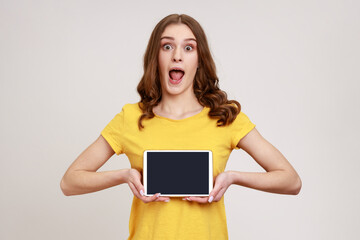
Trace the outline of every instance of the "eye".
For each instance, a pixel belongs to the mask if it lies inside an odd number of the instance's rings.
[[[185,50],[190,51],[194,48],[190,45],[187,45],[185,48]]]
[[[164,44],[163,47],[164,50],[168,50],[172,49],[172,46],[169,44]]]

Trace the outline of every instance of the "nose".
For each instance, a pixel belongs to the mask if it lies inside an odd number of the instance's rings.
[[[182,61],[181,50],[180,48],[176,48],[173,52],[173,60],[174,62],[178,62]]]

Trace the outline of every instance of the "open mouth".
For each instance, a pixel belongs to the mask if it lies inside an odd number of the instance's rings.
[[[170,81],[171,83],[176,84],[180,83],[185,73],[181,68],[173,68],[169,71],[169,75]]]

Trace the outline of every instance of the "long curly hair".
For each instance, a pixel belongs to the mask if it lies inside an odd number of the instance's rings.
[[[241,110],[241,104],[235,100],[228,100],[226,92],[222,91],[219,87],[219,80],[216,74],[216,69],[214,61],[211,55],[206,36],[200,24],[193,18],[184,14],[171,14],[162,19],[155,27],[150,37],[144,57],[144,66],[143,64],[144,73],[137,87],[141,100],[138,104],[143,113],[138,120],[138,126],[140,131],[143,127],[142,122],[145,119],[150,119],[154,117],[153,107],[157,106],[162,97],[161,86],[158,63],[158,56],[160,48],[160,39],[163,32],[168,25],[180,23],[187,25],[193,33],[197,41],[197,51],[199,62],[199,67],[194,78],[193,89],[195,95],[201,105],[206,106],[210,108],[209,117],[217,119],[217,126],[225,126],[232,123]]]

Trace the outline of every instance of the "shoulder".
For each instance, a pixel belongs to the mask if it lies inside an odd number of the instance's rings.
[[[128,103],[124,105],[123,104],[122,111],[125,113],[123,114],[131,115],[135,115],[142,114],[142,111],[139,106],[139,102],[135,102],[137,103]]]
[[[248,124],[250,121],[251,123],[250,119],[247,114],[246,114],[242,111],[240,111],[236,116],[233,122],[230,124],[231,126],[236,125],[241,125]]]
[[[125,119],[131,119],[135,117],[137,117],[141,115],[142,111],[138,105],[138,103],[127,103],[122,106],[121,111],[118,110],[118,111],[115,116],[115,120],[116,119],[123,121]]]
[[[138,120],[141,115],[142,115],[142,111],[139,105],[139,102],[135,102],[137,103],[128,103],[124,105],[123,105],[121,113],[124,119],[124,123],[129,126],[133,124],[137,125]]]
[[[242,108],[239,109],[237,105],[235,103],[231,103],[227,106],[229,107],[230,106],[236,108],[239,112],[240,113],[236,114],[234,119],[229,125],[231,126],[245,123],[250,121],[249,117],[244,112]]]
[[[237,119],[244,120],[246,120],[244,119],[249,120],[249,118],[247,114],[246,114],[242,111],[240,111],[236,118]]]

